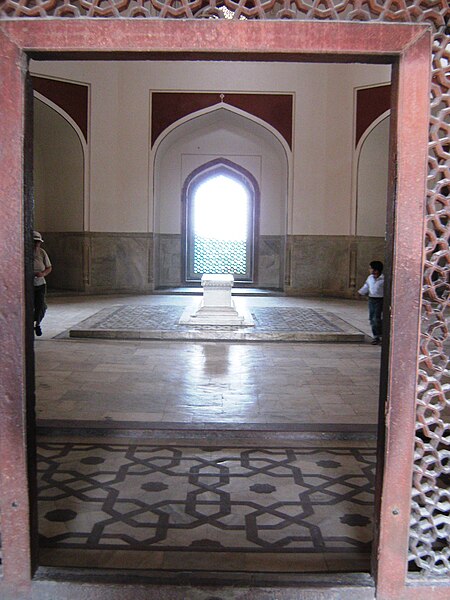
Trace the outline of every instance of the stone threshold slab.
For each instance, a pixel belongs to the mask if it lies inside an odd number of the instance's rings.
[[[165,340],[263,342],[297,342],[340,343],[346,342],[361,343],[365,341],[365,334],[332,313],[318,309],[277,307],[273,308],[266,307],[249,309],[255,321],[255,326],[251,327],[205,325],[201,326],[179,325],[178,321],[185,308],[173,305],[153,307],[145,306],[120,305],[103,309],[70,329],[68,334],[72,338],[81,338],[143,340]]]
[[[42,566],[116,569],[198,571],[209,571],[249,573],[274,573],[329,572],[337,571],[346,572],[368,572],[370,568],[370,552],[318,553],[296,551],[292,553],[281,548],[277,553],[260,551],[246,552],[197,552],[191,549],[183,551],[172,551],[152,549],[140,550],[106,550],[50,548],[40,548],[40,562]]]
[[[252,600],[267,600],[271,598],[282,600],[330,600],[334,598],[345,598],[345,600],[375,600],[375,584],[369,572],[359,572],[354,569],[331,569],[327,572],[264,573],[256,572],[205,570],[196,571],[192,570],[152,569],[145,570],[118,568],[93,567],[89,566],[82,568],[61,565],[63,559],[67,562],[67,555],[54,566],[39,566],[34,577],[35,587],[47,594],[46,598],[55,596],[55,581],[58,581],[58,590],[62,590],[64,597],[75,597],[79,583],[86,584],[87,577],[92,585],[113,586],[122,585],[124,595],[128,592],[132,596],[122,596],[136,598],[136,589],[146,590],[145,586],[151,585],[154,596],[163,600],[198,600],[231,598],[230,593],[236,598],[248,599],[250,591]],[[148,598],[148,589],[139,595],[139,599]],[[43,553],[43,561],[48,562],[47,558],[53,551]],[[347,556],[346,564],[352,561],[352,556]],[[131,592],[129,586],[134,586]]]
[[[217,423],[204,424],[200,423],[161,423],[154,427],[147,423],[134,421],[113,422],[109,421],[42,419],[37,419],[37,435],[50,437],[75,436],[85,437],[89,436],[142,439],[169,441],[180,443],[236,444],[261,445],[263,435],[264,444],[281,445],[323,441],[356,441],[375,442],[377,438],[377,425],[371,424],[251,424],[239,424]]]

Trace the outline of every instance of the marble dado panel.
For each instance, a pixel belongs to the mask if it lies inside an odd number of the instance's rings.
[[[85,293],[151,292],[159,287],[176,287],[185,285],[182,279],[182,247],[181,236],[177,234],[42,232],[45,242],[44,246],[50,257],[53,267],[52,273],[48,278],[49,289]],[[285,292],[291,295],[324,295],[346,297],[353,297],[367,276],[369,262],[375,259],[384,260],[384,239],[375,237],[331,236],[298,236],[287,236],[287,254],[285,236],[260,236],[256,264],[256,280],[253,286],[274,289],[283,289],[283,281],[286,276]]]
[[[155,238],[154,248],[155,266],[154,276],[156,289],[160,287],[178,287],[184,285],[182,278],[182,242],[180,234],[154,234]]]
[[[276,236],[264,235],[259,237],[257,259],[257,287],[279,289],[283,289],[285,268],[286,246],[286,236]]]
[[[183,278],[183,268],[182,261],[184,257],[182,251],[182,238],[180,234],[155,234],[155,288],[162,287],[175,287],[185,285]],[[259,287],[282,289],[284,276],[285,250],[285,236],[259,236],[256,263],[256,280],[253,285]]]
[[[151,291],[153,287],[153,270],[152,266],[153,244],[152,234],[124,233],[93,233],[90,240],[90,272],[89,289],[97,291]]]
[[[63,290],[81,292],[85,289],[84,277],[85,271],[85,250],[86,236],[84,233],[60,232],[47,232],[41,231],[44,241],[43,247],[48,254],[52,264],[52,272],[47,278],[47,284],[49,289]]]
[[[91,293],[146,292],[153,290],[153,234],[131,233],[95,233],[91,232],[81,233],[54,232],[44,233],[45,247],[49,254],[53,267],[52,273],[48,278],[49,289]]]
[[[291,295],[317,295],[345,297],[354,297],[357,289],[361,287],[368,275],[368,267],[370,260],[384,260],[385,248],[385,239],[377,237],[347,236],[310,236],[294,235],[288,237],[288,254],[285,292]]]

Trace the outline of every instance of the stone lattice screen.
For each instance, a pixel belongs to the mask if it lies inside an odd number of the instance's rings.
[[[335,20],[395,23],[428,23],[434,32],[430,109],[429,182],[427,201],[426,259],[424,271],[424,287],[423,331],[419,367],[416,449],[412,499],[410,546],[411,570],[420,572],[425,577],[450,574],[450,413],[449,341],[446,319],[450,290],[449,280],[450,264],[449,236],[450,232],[450,131],[450,8],[447,0],[240,0],[53,0],[0,0],[0,19],[57,17],[64,18],[90,17],[109,18],[201,18]]]

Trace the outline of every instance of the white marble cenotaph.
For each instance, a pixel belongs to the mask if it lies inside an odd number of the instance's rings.
[[[179,325],[238,326],[254,326],[254,321],[249,311],[243,310],[238,311],[232,298],[232,288],[234,284],[234,277],[230,274],[206,274],[202,276],[201,283],[203,290],[203,297],[198,308],[187,308],[183,313],[179,321]]]

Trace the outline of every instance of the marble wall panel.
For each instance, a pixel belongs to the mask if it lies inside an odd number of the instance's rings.
[[[45,242],[44,247],[49,254],[53,265],[53,273],[47,278],[49,289],[89,293],[151,292],[155,288],[183,286],[182,267],[181,236],[176,234],[94,233],[42,232]],[[352,298],[363,283],[368,273],[368,265],[371,260],[384,260],[384,239],[374,237],[332,236],[298,236],[288,236],[286,252],[284,236],[261,236],[258,244],[256,280],[253,287],[285,290],[289,295],[326,295]]]
[[[354,297],[357,289],[362,285],[368,274],[368,263],[372,260],[377,259],[384,260],[384,238],[344,236],[298,236],[288,236],[287,284],[285,290],[290,295],[317,295],[347,297]]]
[[[329,294],[344,295],[349,286],[350,260],[350,238],[343,236],[300,236],[289,236],[290,263],[289,283],[288,288],[289,293],[312,294]]]
[[[282,289],[284,281],[285,251],[286,249],[286,240],[285,236],[271,236],[267,235],[259,237],[258,249],[256,286],[266,288]]]
[[[52,261],[53,271],[47,279],[49,289],[56,291],[74,291],[88,293],[145,292],[153,291],[153,235],[137,233],[96,233],[42,232],[45,242],[45,247]]]
[[[182,278],[182,259],[181,246],[182,242],[180,234],[157,234],[155,237],[155,277],[156,287],[176,287],[184,285]]]
[[[153,244],[151,234],[125,233],[90,233],[90,273],[88,290],[94,292],[150,291],[154,288],[149,265]]]
[[[52,272],[47,278],[48,289],[57,290],[78,291],[76,292],[84,291],[84,283],[83,270],[85,234],[81,233],[55,232],[41,232],[45,243],[43,247],[49,255],[52,265]]]

